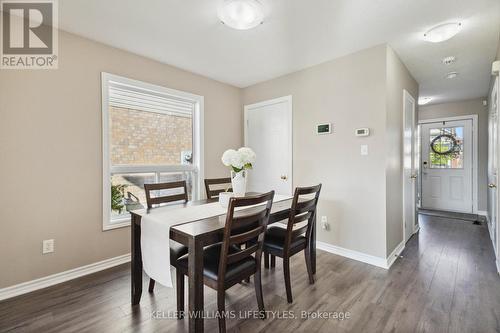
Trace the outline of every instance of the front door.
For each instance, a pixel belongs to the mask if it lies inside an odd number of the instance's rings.
[[[473,154],[472,119],[464,120],[442,121],[434,123],[426,123],[422,125],[422,139],[421,143],[422,151],[422,208],[467,213],[473,213],[473,183],[472,164]]]
[[[291,195],[293,190],[292,185],[292,100],[291,96],[284,97],[245,106],[245,146],[252,148],[256,154],[256,161],[253,166],[253,170],[249,172],[247,187],[247,191],[258,192],[266,192],[274,189],[278,194]]]

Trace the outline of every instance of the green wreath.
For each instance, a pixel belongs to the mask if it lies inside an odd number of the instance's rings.
[[[433,152],[439,155],[457,155],[460,151],[460,146],[458,143],[457,139],[453,135],[449,134],[442,134],[437,136],[431,141],[431,142],[430,146]],[[436,149],[436,146],[442,147],[441,142],[443,138],[449,139],[450,140],[452,144],[447,151],[443,151],[440,149]],[[439,145],[436,144],[439,142]]]

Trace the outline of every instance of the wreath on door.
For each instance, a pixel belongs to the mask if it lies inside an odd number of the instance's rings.
[[[431,142],[430,146],[433,152],[439,155],[444,156],[455,156],[459,154],[461,149],[459,142],[454,135],[450,134],[440,134],[434,138]]]

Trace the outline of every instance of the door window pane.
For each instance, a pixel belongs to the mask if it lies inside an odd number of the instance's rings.
[[[430,168],[445,169],[459,169],[463,168],[463,137],[464,127],[445,127],[441,128],[436,128],[430,129],[429,142],[430,146],[429,153]]]

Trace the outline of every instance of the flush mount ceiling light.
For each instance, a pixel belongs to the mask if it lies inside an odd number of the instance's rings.
[[[420,105],[424,105],[429,103],[432,99],[431,97],[420,97],[418,100],[418,104]]]
[[[240,30],[245,30],[253,28],[263,23],[264,13],[262,5],[257,0],[226,0],[219,9],[218,16],[222,23],[232,28]]]
[[[449,56],[447,57],[446,57],[442,59],[442,63],[445,65],[450,65],[454,63],[455,63],[456,59],[456,57],[454,56]]]
[[[446,78],[448,79],[452,79],[457,77],[458,76],[458,72],[450,72],[446,74]]]
[[[439,25],[431,29],[424,34],[424,39],[429,42],[437,43],[445,41],[455,36],[460,31],[461,27],[461,23],[453,22],[455,23],[447,23]]]

